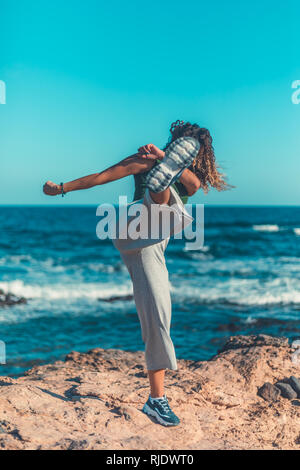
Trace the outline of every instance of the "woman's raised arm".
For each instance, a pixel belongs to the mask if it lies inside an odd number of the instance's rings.
[[[63,184],[64,193],[91,188],[98,185],[101,185],[123,178],[127,176],[145,172],[151,169],[155,162],[154,160],[142,158],[140,154],[138,153],[124,159],[118,163],[108,168],[101,172],[82,177],[72,181]],[[61,194],[62,190],[61,186],[48,180],[43,187],[43,191],[45,194],[54,196]]]

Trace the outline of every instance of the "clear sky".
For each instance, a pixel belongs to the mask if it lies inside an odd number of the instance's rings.
[[[211,192],[208,196],[198,193],[193,201],[215,204],[300,204],[300,105],[291,104],[292,82],[300,78],[299,1],[250,0],[181,1],[171,0],[142,2],[137,0],[105,2],[100,0],[0,1],[0,79],[6,83],[6,105],[0,105],[0,204],[94,204],[118,201],[118,193],[132,195],[133,182],[131,178],[86,191],[68,194],[63,200],[44,196],[41,190],[43,183],[49,179],[59,183],[98,171],[135,152],[138,146],[151,142],[161,147],[167,142],[169,125],[177,119],[189,120],[209,129],[213,135],[216,157],[237,189],[225,193]]]

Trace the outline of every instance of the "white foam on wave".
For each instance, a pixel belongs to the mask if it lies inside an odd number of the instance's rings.
[[[210,254],[206,254],[205,252],[197,251],[188,251],[188,250],[186,251],[188,258],[189,258],[193,260],[206,261],[215,259],[214,258],[214,256]]]
[[[56,272],[62,272],[65,270],[65,266],[56,264],[54,258],[37,259],[29,255],[22,254],[20,255],[10,255],[0,258],[0,265],[3,266],[20,267],[24,268],[28,271],[32,271],[38,269]]]
[[[111,265],[102,263],[89,263],[85,266],[91,271],[105,273],[109,274],[113,273],[117,271],[127,272],[125,265],[120,262],[115,265]]]
[[[290,277],[293,272],[293,276],[298,276],[298,278],[300,283],[300,257],[290,256],[275,257],[269,256],[270,257],[237,258],[224,258],[219,259],[212,257],[206,257],[203,263],[198,260],[202,261],[201,254],[197,252],[191,252],[190,260],[193,260],[188,268],[185,266],[176,270],[183,280],[185,280],[185,273],[190,270],[197,275],[203,275],[220,276],[224,277],[229,276],[236,279],[247,277],[258,278],[263,277],[264,279],[267,277]],[[168,258],[168,263],[170,262]]]
[[[107,264],[100,262],[91,262],[71,263],[67,260],[60,258],[55,259],[50,257],[43,259],[39,259],[35,258],[30,255],[20,254],[22,255],[10,255],[0,258],[0,266],[6,266],[4,265],[15,267],[15,266],[25,268],[27,272],[47,271],[47,273],[51,272],[56,273],[62,273],[68,270],[73,270],[77,272],[80,270],[87,269],[94,272],[111,273],[122,270],[125,272],[126,268],[121,263],[113,264]]]
[[[294,228],[293,230],[296,235],[299,236],[300,236],[300,228]]]
[[[100,298],[106,299],[115,296],[124,296],[132,294],[132,288],[130,282],[125,282],[120,285],[109,283],[96,283],[52,284],[43,285],[33,284],[26,284],[21,280],[13,280],[15,281],[0,282],[0,287],[5,293],[9,292],[19,297],[24,297],[28,299],[35,299],[50,300],[54,301],[64,299],[62,300],[76,301],[82,299],[97,300]]]
[[[171,285],[171,289],[175,302],[180,303],[188,301],[206,304],[213,303],[222,303],[226,302],[244,306],[256,306],[279,305],[300,304],[299,278],[279,278],[261,282],[259,279],[243,279],[231,278],[224,281],[212,280],[207,276],[203,276],[200,284],[198,279],[197,283],[187,282],[180,282],[176,281],[177,285],[175,283]]]
[[[201,253],[205,253],[209,252],[210,248],[211,247],[207,245],[203,245],[205,246],[199,248],[198,251],[203,252]],[[189,250],[184,247],[183,250],[185,252],[191,253],[189,252],[192,250]]]
[[[8,255],[0,258],[0,265],[11,264],[19,265],[22,263],[26,262],[30,262],[34,261],[34,258],[29,255],[22,254],[24,255]]]
[[[268,232],[278,232],[280,230],[278,225],[266,224],[264,225],[254,225],[252,226],[253,230],[257,231]]]

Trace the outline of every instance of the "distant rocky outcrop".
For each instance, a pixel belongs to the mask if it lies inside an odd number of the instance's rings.
[[[122,296],[114,296],[106,298],[99,298],[98,300],[103,302],[107,302],[124,301],[132,301],[133,299],[133,295],[124,295]]]
[[[0,290],[0,308],[3,307],[12,306],[18,304],[23,304],[27,303],[27,300],[23,297],[18,297],[13,294],[9,293],[5,293],[1,288]]]
[[[168,371],[166,377],[166,390],[171,406],[181,419],[181,426],[174,428],[164,428],[142,413],[141,409],[148,396],[148,383],[143,353],[114,350],[95,349],[85,353],[71,352],[64,362],[60,361],[53,364],[35,367],[19,378],[0,377],[0,449],[107,449],[111,450],[136,449],[227,449],[253,449],[300,449],[300,399],[295,397],[300,368],[291,361],[292,350],[287,339],[260,335],[232,337],[218,354],[209,361],[178,360],[178,371]],[[280,383],[292,386],[294,399],[283,398],[282,391],[286,388],[275,385]]]

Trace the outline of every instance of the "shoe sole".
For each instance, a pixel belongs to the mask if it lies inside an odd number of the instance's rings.
[[[175,424],[169,423],[165,421],[161,417],[157,412],[153,410],[146,404],[143,407],[142,411],[146,414],[150,416],[155,417],[157,421],[161,424],[165,426],[177,426],[181,423]]]
[[[146,184],[151,191],[156,193],[167,189],[176,179],[177,175],[190,165],[196,156],[200,148],[200,144],[196,139],[189,137],[178,138],[171,144],[162,162],[161,162],[150,171],[147,177]]]

